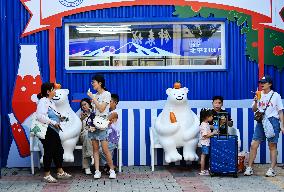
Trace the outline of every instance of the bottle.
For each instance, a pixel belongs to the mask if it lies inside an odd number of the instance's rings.
[[[219,122],[218,117],[215,117],[213,121],[213,126],[214,130],[218,130],[219,128]]]
[[[258,91],[256,91],[257,100],[259,101],[261,98],[261,91],[256,90]]]

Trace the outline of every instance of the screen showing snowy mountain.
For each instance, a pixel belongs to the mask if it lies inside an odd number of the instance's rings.
[[[98,67],[143,67],[159,67],[161,68],[171,66],[190,68],[190,66],[223,66],[223,61],[225,52],[223,23],[213,22],[205,23],[153,23],[101,24],[90,23],[86,24],[70,24],[66,25],[68,43],[66,43],[68,64],[67,68],[81,68],[79,69]]]

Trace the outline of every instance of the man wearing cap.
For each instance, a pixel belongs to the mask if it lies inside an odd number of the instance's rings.
[[[266,74],[259,82],[261,89],[261,96],[260,98],[255,95],[253,103],[252,108],[254,112],[258,111],[263,112],[265,111],[265,115],[273,127],[275,135],[273,137],[267,138],[264,131],[264,127],[262,122],[257,122],[254,132],[252,140],[250,149],[249,164],[244,174],[245,176],[249,176],[253,174],[252,166],[256,156],[259,145],[262,141],[268,140],[269,150],[270,150],[271,166],[266,173],[266,177],[272,177],[277,176],[274,169],[276,165],[277,159],[277,144],[279,136],[280,130],[284,133],[284,127],[283,106],[282,102],[281,97],[278,93],[272,90],[272,78]]]

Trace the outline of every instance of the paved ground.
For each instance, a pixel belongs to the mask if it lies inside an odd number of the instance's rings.
[[[198,192],[221,191],[240,192],[245,192],[249,191],[258,192],[271,191],[269,192],[284,191],[284,169],[277,168],[278,177],[270,178],[263,177],[269,165],[256,165],[255,169],[256,175],[249,177],[245,177],[240,173],[238,178],[228,177],[220,177],[200,176],[199,177],[197,168],[177,166],[173,167],[168,166],[160,167],[156,167],[156,172],[151,172],[150,167],[142,166],[123,167],[123,172],[118,174],[118,178],[114,180],[109,180],[105,174],[100,180],[94,180],[92,176],[85,176],[78,167],[74,168],[67,167],[66,170],[72,173],[74,177],[70,180],[62,180],[58,183],[54,184],[48,184],[41,181],[42,177],[42,171],[37,171],[36,175],[32,176],[29,169],[14,169],[2,169],[2,177],[0,180],[0,191],[19,192],[31,191],[38,192],[42,191],[45,192],[51,191],[52,192],[73,192],[77,191],[81,192],[86,191],[111,192],[109,191],[120,192],[135,192],[139,191],[156,192],[164,192],[168,191],[175,192],[183,191]]]

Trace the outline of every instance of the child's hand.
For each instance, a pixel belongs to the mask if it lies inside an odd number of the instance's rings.
[[[214,135],[218,134],[218,130],[213,130],[212,134]]]
[[[89,129],[90,132],[93,132],[97,129],[94,127],[90,126]]]

